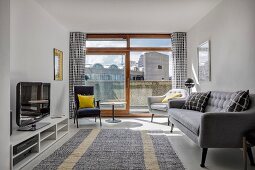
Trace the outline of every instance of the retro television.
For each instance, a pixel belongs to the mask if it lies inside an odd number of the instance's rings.
[[[50,83],[34,82],[19,82],[16,87],[16,122],[19,127],[18,130],[23,131],[33,131],[43,127],[49,124],[48,122],[38,122],[40,121],[46,117],[50,115]]]

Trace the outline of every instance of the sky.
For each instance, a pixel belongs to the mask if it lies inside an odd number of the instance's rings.
[[[171,47],[171,39],[131,39],[130,44],[131,47]],[[86,47],[126,47],[126,41],[124,40],[119,40],[105,41],[97,40],[99,41],[93,40],[87,40],[86,43]]]
[[[108,66],[114,64],[118,66],[121,66],[122,61],[122,57],[124,61],[122,62],[125,62],[125,55],[86,55],[86,65],[92,65],[96,63],[99,63],[103,65]]]

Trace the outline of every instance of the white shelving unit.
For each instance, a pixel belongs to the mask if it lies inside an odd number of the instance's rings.
[[[57,138],[61,138],[68,133],[68,120],[69,119],[65,120],[57,124]]]
[[[57,141],[67,134],[69,130],[68,127],[69,121],[67,117],[59,118],[52,118],[48,117],[41,121],[42,122],[46,122],[50,123],[50,124],[42,128],[35,131],[20,131],[14,130],[14,131],[11,137],[11,167],[13,170],[20,169],[23,167],[48,148]],[[16,154],[14,154],[13,148],[18,145],[27,140],[34,137],[35,137],[36,141],[35,143],[28,147],[23,149],[23,150]],[[21,157],[22,161],[18,161]]]

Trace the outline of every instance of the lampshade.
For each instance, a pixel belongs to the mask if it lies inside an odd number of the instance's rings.
[[[191,88],[195,86],[194,80],[190,78],[189,78],[185,81],[185,85],[187,88]]]

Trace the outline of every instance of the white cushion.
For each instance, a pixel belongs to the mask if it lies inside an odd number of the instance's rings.
[[[155,110],[164,111],[166,112],[168,109],[168,104],[166,103],[154,103],[152,104],[151,105],[151,109]]]
[[[167,96],[177,93],[181,93],[182,95],[183,96],[179,98],[182,99],[183,99],[187,98],[188,94],[188,92],[184,89],[173,89],[169,91],[164,95]]]

